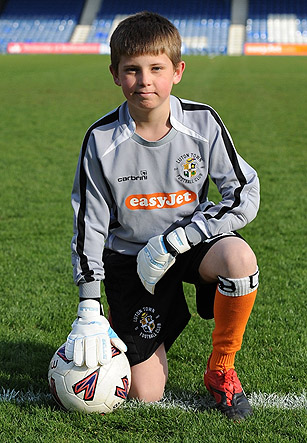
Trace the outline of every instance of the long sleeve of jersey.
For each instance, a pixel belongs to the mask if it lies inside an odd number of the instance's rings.
[[[209,136],[209,144],[210,148],[209,159],[209,174],[212,180],[216,185],[222,197],[221,201],[216,204],[210,202],[206,202],[203,210],[194,212],[192,220],[204,234],[208,238],[224,233],[240,229],[250,222],[255,218],[259,208],[260,198],[260,191],[259,181],[255,170],[242,159],[238,154],[234,146],[229,133],[218,115],[213,109],[209,108],[210,112],[209,118],[215,122],[209,125],[211,129]]]
[[[82,145],[72,193],[72,204],[74,212],[74,235],[72,241],[72,260],[76,285],[103,280],[104,276],[102,254],[105,247],[123,254],[136,255],[151,237],[169,232],[179,226],[196,225],[204,239],[242,228],[256,217],[259,205],[259,182],[255,170],[244,161],[237,152],[227,130],[217,113],[207,105],[171,97],[170,119],[172,128],[163,139],[153,142],[147,141],[138,136],[126,102],[93,124],[87,132]],[[221,195],[220,202],[213,203],[208,201],[209,176],[216,185]]]
[[[110,206],[111,204],[106,183],[103,178],[102,170],[96,156],[95,147],[95,143],[92,133],[80,154],[73,188],[72,195],[72,203],[74,211],[74,234],[72,242],[72,261],[74,268],[74,278],[76,283],[90,282],[95,279],[100,280],[104,277],[102,259],[102,253],[103,247],[108,231],[110,215]]]

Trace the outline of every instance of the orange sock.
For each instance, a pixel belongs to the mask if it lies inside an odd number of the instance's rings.
[[[253,276],[242,279],[222,279],[222,283],[226,281],[233,284],[237,288],[230,291],[230,286],[225,286],[221,285],[221,279],[216,291],[214,307],[215,328],[212,335],[213,341],[213,349],[210,361],[210,370],[221,370],[226,371],[231,368],[234,368],[234,363],[236,352],[240,350],[246,326],[256,297],[258,282],[258,272]]]

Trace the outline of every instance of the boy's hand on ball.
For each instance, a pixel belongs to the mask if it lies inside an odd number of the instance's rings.
[[[108,321],[100,312],[100,302],[95,300],[90,299],[79,302],[78,313],[78,317],[72,325],[72,330],[66,341],[65,354],[68,360],[73,360],[76,366],[80,366],[85,365],[90,368],[100,365],[107,364],[111,361],[112,355],[111,345],[126,353],[127,347],[112,329]]]
[[[156,236],[150,239],[145,247],[138,253],[137,260],[137,272],[145,288],[152,294],[154,294],[155,286],[157,283],[164,275],[167,271],[175,262],[175,257],[180,254],[189,250],[190,246],[186,236],[184,228],[180,227],[166,235],[162,235]]]

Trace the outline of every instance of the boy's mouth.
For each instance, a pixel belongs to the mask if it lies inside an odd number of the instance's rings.
[[[152,95],[155,94],[153,91],[145,91],[147,92],[143,91],[139,91],[135,93],[141,96],[147,97]]]

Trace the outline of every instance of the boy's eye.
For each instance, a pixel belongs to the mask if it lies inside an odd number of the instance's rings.
[[[127,67],[125,70],[126,73],[133,73],[137,72],[137,68],[135,67]]]

